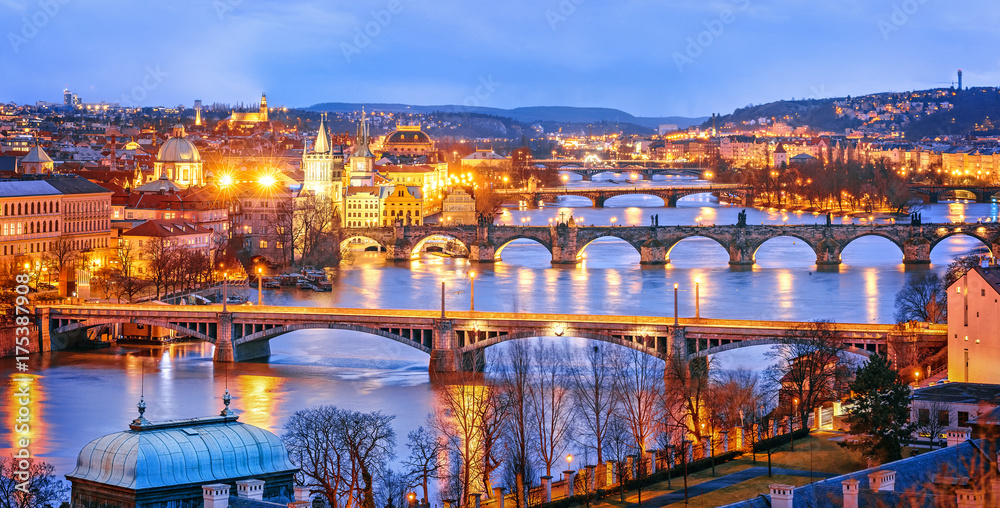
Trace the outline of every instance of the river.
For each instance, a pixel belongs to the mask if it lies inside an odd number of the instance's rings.
[[[757,265],[750,271],[730,270],[725,249],[709,239],[683,240],[670,254],[670,266],[640,267],[638,252],[621,240],[599,240],[586,248],[587,259],[577,267],[551,267],[548,251],[529,241],[518,241],[503,249],[501,263],[472,266],[465,260],[426,255],[409,263],[387,263],[376,253],[358,253],[354,260],[330,271],[334,292],[315,293],[290,289],[264,292],[265,304],[373,308],[438,309],[441,277],[446,278],[447,308],[467,310],[470,296],[469,270],[476,270],[476,309],[484,311],[519,311],[672,316],[674,283],[680,284],[680,316],[694,315],[693,283],[700,280],[700,316],[710,318],[801,320],[829,319],[840,322],[886,323],[892,321],[894,296],[909,275],[926,269],[941,271],[951,259],[979,247],[977,240],[954,236],[933,249],[931,268],[905,269],[901,251],[888,240],[868,236],[851,244],[843,253],[844,264],[836,271],[817,271],[813,251],[799,240],[780,238],[769,241],[757,252]],[[434,407],[425,354],[395,342],[354,332],[310,330],[291,333],[272,341],[272,357],[266,362],[213,364],[211,345],[198,343],[150,347],[129,346],[95,351],[61,351],[32,356],[29,371],[38,378],[33,389],[33,452],[54,464],[59,476],[72,471],[78,451],[90,440],[125,428],[137,414],[135,406],[142,392],[149,407],[144,416],[153,421],[215,414],[222,409],[221,394],[227,386],[234,395],[233,406],[243,421],[280,433],[283,422],[293,411],[325,403],[358,410],[380,410],[394,415],[399,454],[405,454],[406,434],[422,423]],[[665,208],[659,197],[623,196],[610,199],[604,209],[592,209],[587,199],[564,197],[557,205],[535,210],[505,209],[500,219],[503,223],[541,225],[562,215],[590,224],[648,225],[650,214],[660,214],[660,224],[734,224],[741,207],[720,204],[704,194],[683,198],[676,208]],[[953,203],[932,204],[923,210],[923,222],[998,220],[997,204]],[[748,208],[748,223],[824,223],[825,216]],[[0,432],[0,454],[9,452],[14,413],[13,387],[8,383]],[[748,348],[718,355],[724,367],[759,366],[762,351]],[[0,359],[2,372],[13,373],[13,359]],[[582,346],[584,339],[558,338]],[[670,183],[694,184],[690,179],[677,179]],[[570,186],[593,185],[571,180]],[[662,183],[645,181],[636,186]]]

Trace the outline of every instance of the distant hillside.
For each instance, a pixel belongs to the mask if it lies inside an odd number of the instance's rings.
[[[526,124],[548,122],[556,124],[598,124],[632,124],[652,130],[657,129],[660,124],[675,124],[682,129],[705,121],[705,117],[698,118],[678,117],[637,117],[620,110],[608,108],[589,108],[558,106],[543,106],[508,109],[454,105],[421,106],[392,103],[375,103],[365,104],[332,102],[313,105],[304,109],[311,111],[348,112],[359,110],[363,106],[370,111],[382,111],[400,113],[427,114],[439,112],[444,113],[475,113],[507,118]]]

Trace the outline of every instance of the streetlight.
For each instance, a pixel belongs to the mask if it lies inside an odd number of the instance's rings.
[[[475,301],[475,293],[474,289],[475,287],[475,282],[476,272],[474,271],[469,272],[469,276],[471,284],[470,301],[470,313],[475,311],[474,305]]]
[[[611,217],[610,222],[611,222],[611,226],[614,227],[617,220],[617,218],[615,217]]]
[[[441,319],[445,319],[445,278],[441,276]]]
[[[700,282],[697,277],[695,280],[695,301],[696,313],[695,318],[700,320]]]
[[[262,279],[262,273],[263,271],[262,267],[258,267],[257,271],[258,275],[258,306],[263,306],[262,292],[262,288],[263,284]]]
[[[678,326],[678,283],[674,283],[674,327]]]
[[[566,458],[567,462],[567,470],[572,470],[571,465],[573,458],[572,454],[567,454]]]

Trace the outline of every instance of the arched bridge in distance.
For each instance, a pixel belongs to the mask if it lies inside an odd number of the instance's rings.
[[[623,183],[618,185],[595,187],[554,187],[532,190],[517,189],[497,190],[497,194],[511,198],[516,198],[527,203],[530,208],[541,202],[555,202],[559,196],[577,196],[590,199],[594,207],[602,209],[609,198],[625,195],[650,195],[660,197],[667,207],[676,207],[678,200],[685,196],[708,193],[721,197],[726,197],[729,201],[751,206],[751,188],[735,184],[680,185],[668,186],[636,186]]]
[[[857,239],[869,236],[885,238],[898,247],[904,264],[929,264],[931,251],[939,243],[952,236],[965,235],[977,239],[995,255],[1000,254],[1000,223],[963,223],[910,225],[906,224],[771,225],[671,226],[579,226],[569,222],[544,226],[406,226],[363,228],[342,228],[335,233],[338,247],[353,239],[364,238],[379,244],[390,261],[406,261],[418,256],[424,243],[433,238],[453,239],[467,247],[472,262],[491,263],[499,260],[503,248],[514,240],[525,239],[537,242],[550,252],[553,264],[576,264],[582,260],[584,249],[599,238],[617,238],[630,244],[640,255],[640,263],[648,265],[666,264],[670,262],[670,252],[680,241],[700,236],[715,241],[730,254],[729,264],[735,266],[749,266],[754,264],[757,250],[768,240],[781,237],[791,237],[802,241],[815,252],[817,266],[836,266],[841,264],[843,250]]]
[[[800,337],[811,324],[794,322],[698,319],[663,317],[447,311],[407,310],[253,306],[231,307],[224,312],[221,305],[194,306],[86,304],[74,305],[38,306],[35,310],[39,328],[39,351],[50,351],[86,339],[88,329],[116,323],[132,323],[166,327],[189,337],[215,344],[215,361],[226,362],[250,360],[269,356],[271,340],[296,330],[313,329],[351,330],[379,336],[430,354],[429,372],[441,374],[483,369],[485,348],[502,342],[533,337],[580,337],[629,347],[662,359],[681,354],[689,358],[745,346],[780,343],[791,337]],[[901,330],[893,325],[854,324],[833,324],[833,329],[849,350],[893,354],[888,349],[894,335],[908,341],[941,345],[947,342],[947,325],[933,325],[915,330]]]

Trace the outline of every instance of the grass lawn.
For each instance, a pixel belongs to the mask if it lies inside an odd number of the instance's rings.
[[[859,453],[841,447],[836,443],[827,439],[835,434],[817,432],[806,438],[795,441],[795,452],[790,451],[790,443],[773,449],[771,459],[772,467],[839,474],[849,473],[868,466]],[[768,493],[768,484],[781,483],[801,486],[810,482],[809,476],[768,476],[761,477],[694,498],[689,502],[690,506],[717,506],[750,498],[761,493]],[[716,466],[716,475],[713,477],[710,469],[689,475],[688,487],[719,477],[756,466],[767,467],[767,453],[757,453],[757,464],[753,464],[752,455],[746,454],[735,460]],[[683,477],[674,477],[669,488],[666,481],[643,488],[642,493],[643,501],[655,496],[683,489]],[[637,502],[637,494],[635,490],[627,492],[626,503],[621,503],[617,495],[591,503],[593,506],[618,507]]]

